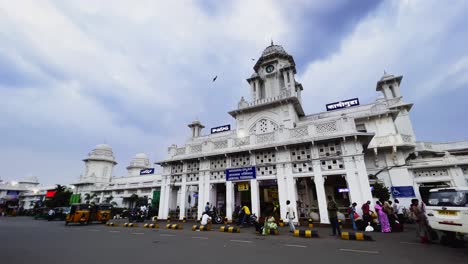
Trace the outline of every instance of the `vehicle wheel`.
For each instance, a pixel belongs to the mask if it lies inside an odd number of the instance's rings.
[[[221,216],[217,216],[214,218],[214,222],[217,224],[221,224],[223,222],[223,218]]]

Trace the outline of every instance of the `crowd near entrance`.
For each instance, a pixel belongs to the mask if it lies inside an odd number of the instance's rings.
[[[336,203],[340,212],[346,213],[348,208],[351,205],[350,200],[348,184],[344,175],[331,175],[326,177],[324,185],[325,189],[326,197],[331,196]]]
[[[263,180],[259,182],[260,215],[263,216],[273,215],[275,218],[279,218],[279,202],[278,188],[276,180]]]

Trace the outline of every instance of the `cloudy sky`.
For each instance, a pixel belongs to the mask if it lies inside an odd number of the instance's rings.
[[[242,95],[248,95],[248,85],[245,79],[251,75],[254,62],[272,39],[294,56],[298,67],[298,80],[303,83],[306,114],[323,111],[326,103],[358,96],[363,104],[376,99],[375,84],[385,71],[404,76],[401,88],[406,101],[415,103],[411,116],[418,140],[445,141],[468,140],[467,104],[468,94],[468,30],[468,1],[413,0],[409,1],[307,1],[218,1],[214,0],[184,1],[116,1],[74,0],[46,1],[0,0],[0,180],[19,180],[31,175],[37,176],[43,184],[75,182],[84,169],[82,159],[99,143],[111,144],[119,164],[114,171],[115,176],[124,176],[126,167],[134,154],[145,151],[153,161],[163,159],[170,143],[182,144],[189,135],[188,123],[199,117],[207,128],[234,122],[226,112],[234,109]],[[215,74],[219,78],[212,84]]]

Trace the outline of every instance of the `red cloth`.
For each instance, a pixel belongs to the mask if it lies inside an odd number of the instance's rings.
[[[363,214],[370,214],[370,209],[369,204],[365,203],[362,207]]]
[[[48,190],[50,191],[47,191],[46,196],[46,198],[53,198],[55,195],[57,191],[52,190]]]

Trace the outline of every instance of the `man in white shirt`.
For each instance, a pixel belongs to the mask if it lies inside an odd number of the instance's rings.
[[[204,212],[202,216],[201,223],[201,225],[207,225],[210,220],[211,222],[211,218],[212,217],[208,216],[208,214]]]
[[[292,233],[295,231],[295,227],[293,221],[294,218],[295,220],[295,214],[293,209],[291,205],[289,200],[287,200],[286,203],[287,207],[286,208],[286,219],[287,217],[289,224],[291,234]]]

